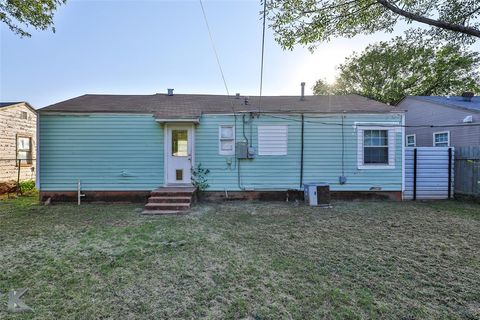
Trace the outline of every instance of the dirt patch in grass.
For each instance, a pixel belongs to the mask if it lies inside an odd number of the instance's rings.
[[[333,318],[344,319],[450,319],[454,318],[475,319],[480,318],[480,206],[472,203],[448,202],[414,203],[368,202],[336,202],[332,209],[313,208],[285,203],[236,202],[196,205],[189,216],[161,217],[145,217],[138,214],[138,205],[69,205],[39,206],[32,197],[0,202],[0,292],[22,287],[29,288],[24,300],[36,313],[25,315],[13,315],[6,312],[6,297],[0,297],[0,319],[105,318],[121,318],[140,319],[150,318],[279,319]]]

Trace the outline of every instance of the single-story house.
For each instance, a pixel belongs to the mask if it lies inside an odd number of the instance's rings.
[[[20,181],[35,180],[36,134],[36,128],[37,116],[36,111],[31,105],[26,102],[0,102],[0,182],[2,185],[10,182],[15,183],[19,177]]]
[[[84,200],[135,198],[144,199],[156,188],[170,186],[191,186],[191,170],[199,165],[208,170],[206,196],[218,197],[253,196],[277,192],[285,196],[287,190],[302,190],[305,182],[327,182],[334,194],[349,196],[356,194],[362,196],[374,195],[401,200],[403,188],[403,134],[404,112],[385,104],[356,95],[334,96],[275,96],[253,97],[193,94],[176,94],[170,89],[168,94],[138,95],[100,95],[88,94],[48,106],[39,110],[39,187],[42,199],[76,199],[79,180]]]
[[[480,123],[480,96],[475,96],[471,93],[465,93],[461,96],[407,96],[398,104],[398,108],[406,111],[405,117],[406,125],[406,131],[405,142],[407,147],[450,147],[476,146],[480,145],[480,125],[474,125]]]

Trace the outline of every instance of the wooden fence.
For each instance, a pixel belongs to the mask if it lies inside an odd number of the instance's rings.
[[[457,147],[455,151],[455,194],[463,196],[471,196],[480,197],[480,146],[471,146],[467,147]]]

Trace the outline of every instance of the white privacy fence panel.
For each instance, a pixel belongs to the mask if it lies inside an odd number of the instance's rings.
[[[454,148],[444,147],[417,147],[415,148],[405,148],[405,184],[404,199],[409,200],[414,200],[447,199],[453,197],[454,193]],[[416,154],[416,162],[415,159],[415,152]]]

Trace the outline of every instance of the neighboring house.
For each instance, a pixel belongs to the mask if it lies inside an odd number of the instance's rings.
[[[20,170],[20,180],[35,180],[36,128],[37,115],[35,110],[27,102],[0,102],[0,183],[11,181],[17,181],[19,168]]]
[[[405,110],[406,131],[405,144],[411,147],[416,146],[420,147],[431,146],[443,147],[448,146],[465,146],[480,145],[480,97],[458,96],[407,96],[398,104],[398,108]],[[435,127],[427,127],[431,125]]]
[[[199,164],[211,171],[207,176],[211,196],[230,196],[244,192],[257,196],[264,192],[301,190],[305,182],[329,182],[332,191],[348,196],[356,192],[361,195],[372,195],[401,199],[403,187],[403,129],[404,113],[389,106],[357,95],[339,96],[295,96],[243,97],[237,96],[173,94],[173,90],[166,94],[142,95],[84,95],[40,109],[39,128],[40,150],[39,186],[43,199],[76,199],[78,180],[87,199],[139,197],[143,199],[151,190],[163,186],[186,186],[191,184],[191,169]]]

